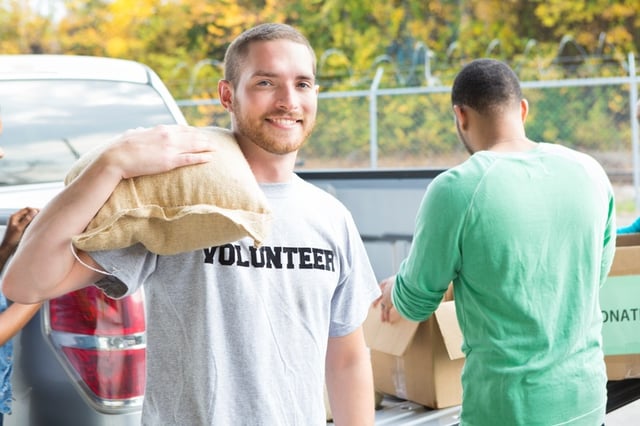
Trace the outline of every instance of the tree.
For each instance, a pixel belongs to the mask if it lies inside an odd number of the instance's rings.
[[[0,52],[5,54],[26,53],[42,53],[56,48],[51,43],[52,35],[54,32],[53,24],[50,16],[44,16],[34,11],[26,2],[18,0],[9,0],[0,3]]]

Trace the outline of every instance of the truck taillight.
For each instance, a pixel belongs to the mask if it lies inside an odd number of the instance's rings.
[[[56,354],[69,374],[80,387],[83,394],[99,410],[107,413],[128,411],[140,409],[144,393],[145,381],[146,329],[143,290],[122,299],[116,300],[108,298],[96,287],[91,286],[49,301],[45,308],[45,327],[50,341],[56,350]]]
[[[105,351],[64,347],[62,350],[71,364],[94,394],[105,400],[127,399],[139,397],[144,394],[144,379],[145,353],[144,349]]]
[[[116,336],[145,332],[144,303],[141,293],[137,293],[126,298],[117,300],[106,297],[97,287],[92,286],[81,290],[73,292],[53,300],[49,305],[52,330],[91,335],[100,335]]]

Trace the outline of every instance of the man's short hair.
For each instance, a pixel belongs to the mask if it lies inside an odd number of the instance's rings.
[[[312,59],[312,68],[315,76],[316,68],[316,58],[315,53],[307,38],[297,30],[291,26],[285,24],[275,23],[264,23],[256,26],[240,34],[228,47],[224,59],[224,79],[230,81],[235,88],[235,86],[242,67],[242,63],[247,54],[249,46],[254,42],[282,40],[287,40],[305,45],[309,49]]]
[[[452,88],[451,97],[452,105],[465,105],[484,115],[490,115],[501,111],[506,107],[519,103],[523,98],[518,78],[512,69],[505,63],[497,60],[483,58],[474,60],[463,67],[456,77]]]

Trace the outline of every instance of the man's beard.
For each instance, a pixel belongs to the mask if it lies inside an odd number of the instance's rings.
[[[235,118],[233,130],[264,150],[272,154],[283,155],[298,151],[302,145],[309,137],[315,125],[315,116],[304,120],[301,129],[300,137],[293,140],[279,136],[276,128],[269,130],[269,124],[266,124],[263,118],[252,119],[246,117],[243,113],[243,109],[234,101]],[[277,117],[277,114],[267,114],[266,116],[273,117]]]

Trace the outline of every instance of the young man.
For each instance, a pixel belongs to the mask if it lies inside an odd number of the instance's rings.
[[[79,263],[69,250],[70,238],[83,230],[122,178],[158,173],[180,166],[204,162],[216,155],[207,144],[183,134],[198,134],[195,129],[173,126],[129,132],[109,148],[40,213],[27,234],[6,276],[5,290],[11,299],[29,303],[53,297],[96,282],[104,291],[124,286],[127,295],[144,283],[148,304],[147,384],[143,412],[144,425],[197,424],[235,425],[240,424],[318,425],[326,423],[323,396],[325,373],[335,423],[347,425],[373,425],[374,399],[371,366],[361,327],[371,303],[379,296],[379,288],[353,220],[342,204],[322,191],[298,178],[293,171],[298,149],[311,132],[315,123],[318,89],[315,83],[315,55],[307,40],[292,27],[265,23],[243,33],[229,46],[225,58],[225,79],[219,83],[219,99],[231,116],[232,130],[275,214],[271,236],[262,244],[277,250],[324,252],[324,267],[308,268],[300,262],[284,268],[263,268],[206,261],[203,251],[158,257],[138,245],[118,251],[78,253]],[[248,257],[253,241],[246,239],[234,243],[235,249]]]
[[[615,249],[615,205],[610,181],[600,165],[591,157],[558,145],[534,142],[526,137],[524,123],[529,108],[514,72],[502,62],[479,58],[463,68],[454,81],[451,96],[459,138],[473,155],[464,163],[438,176],[428,187],[417,217],[413,244],[397,275],[382,282],[383,296],[373,304],[381,306],[383,320],[389,320],[392,307],[411,320],[423,321],[435,311],[448,287],[453,281],[458,320],[463,334],[466,359],[462,377],[463,393],[461,425],[601,425],[605,417],[607,379],[601,344],[602,319],[599,304],[599,290],[608,275]]]

